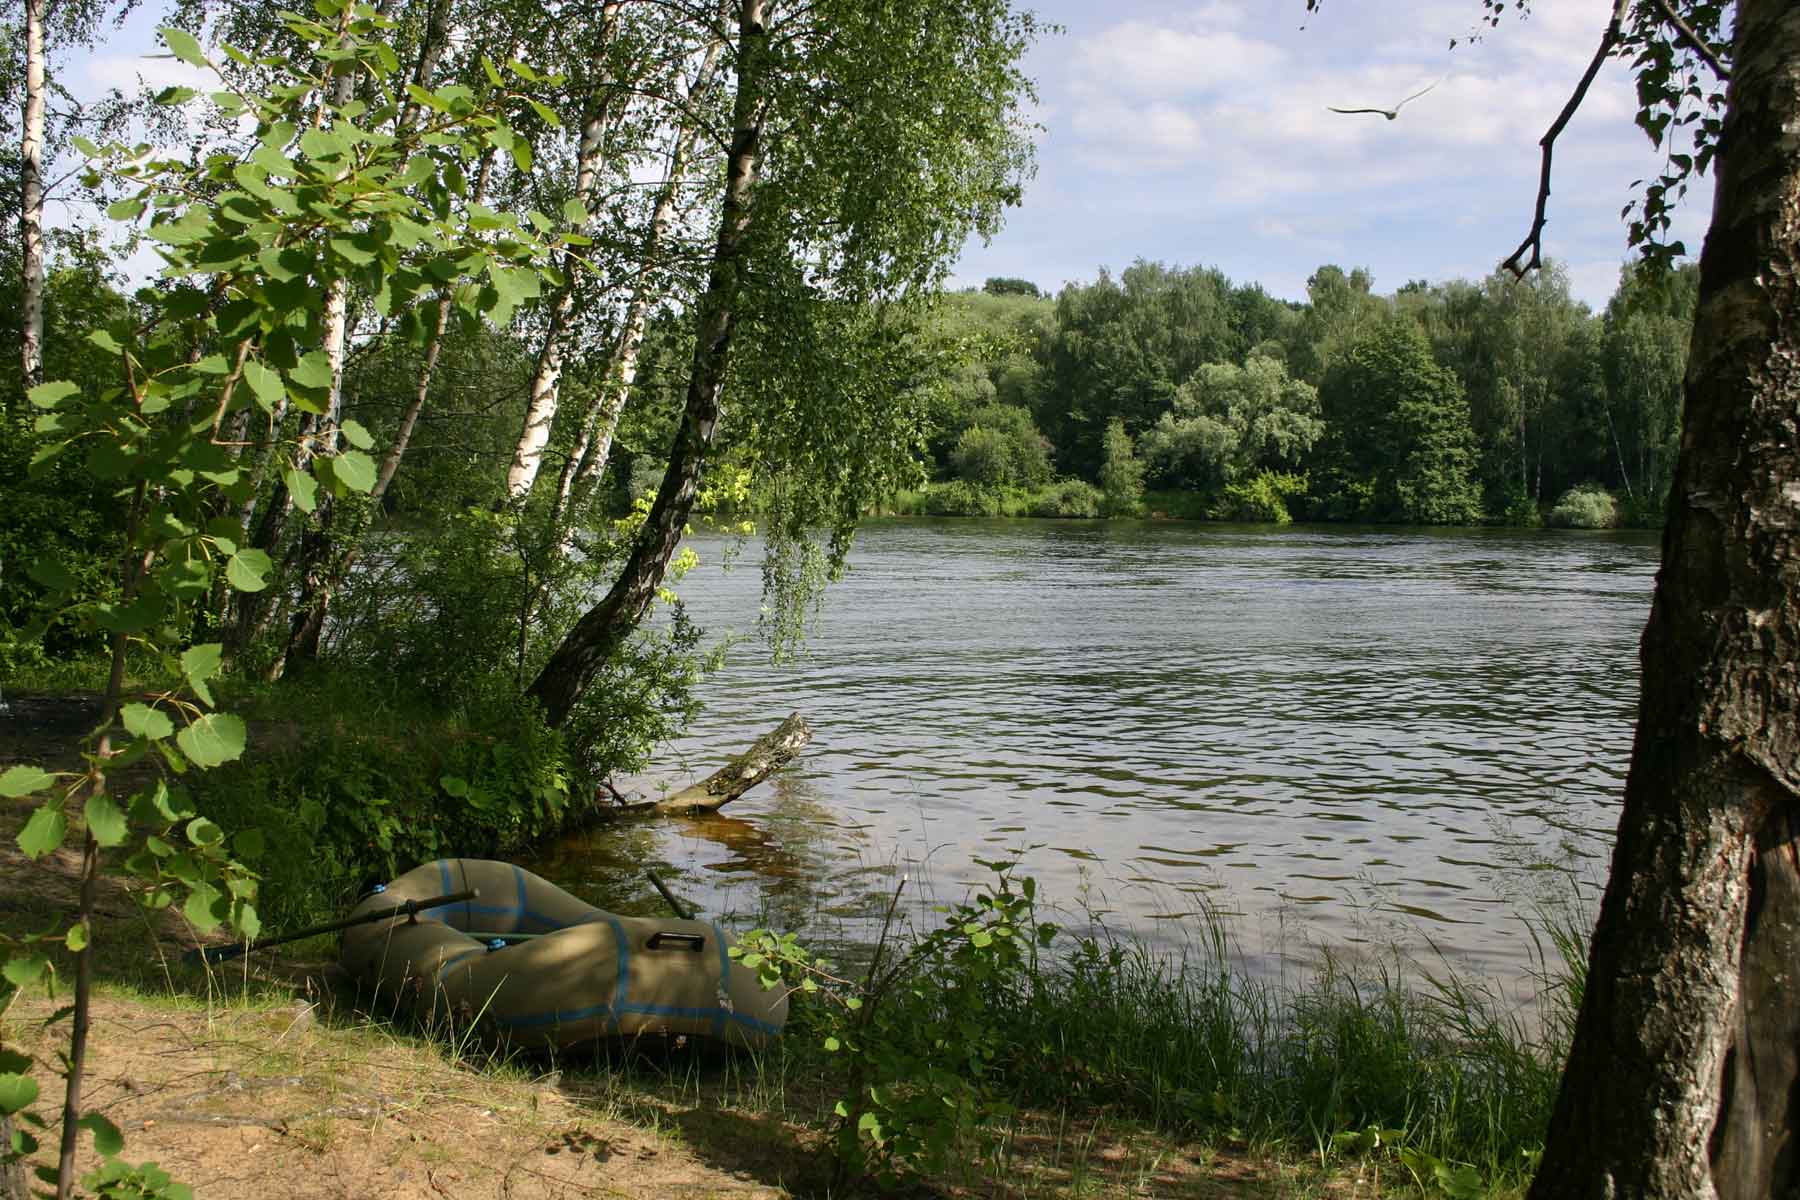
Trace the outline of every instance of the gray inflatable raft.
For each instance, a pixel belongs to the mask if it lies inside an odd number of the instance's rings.
[[[484,1025],[516,1044],[555,1049],[597,1039],[656,1034],[685,1034],[753,1048],[780,1034],[788,1009],[784,991],[764,989],[753,972],[730,960],[719,926],[704,921],[624,917],[596,909],[540,877],[505,862],[447,858],[414,869],[362,901],[352,915],[473,889],[479,897],[345,930],[341,962],[363,985],[423,1018]],[[509,934],[538,935],[525,940],[502,941]]]

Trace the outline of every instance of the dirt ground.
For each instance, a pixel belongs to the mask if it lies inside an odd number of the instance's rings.
[[[632,1065],[495,1062],[480,1049],[396,1027],[359,1008],[334,963],[262,956],[205,973],[179,959],[193,939],[177,919],[150,924],[124,892],[111,885],[102,895],[95,942],[97,989],[83,1107],[110,1118],[125,1133],[127,1162],[154,1161],[202,1198],[275,1197],[292,1200],[630,1197],[652,1200],[832,1196],[817,1122],[821,1108],[742,1060],[680,1052]],[[1124,1196],[1195,1200],[1212,1197],[1380,1194],[1381,1179],[1321,1179],[1302,1165],[1282,1165],[1236,1148],[1181,1144],[1094,1113],[1022,1114],[995,1154],[902,1194],[947,1197]],[[40,864],[25,859],[14,842],[30,803],[0,799],[0,930],[44,929],[75,911],[77,855],[68,850]],[[0,719],[0,769],[19,761],[70,767],[69,749],[97,715],[84,701],[10,697]],[[46,1117],[61,1105],[55,1053],[68,1034],[66,1019],[45,1023],[70,997],[67,963],[57,996],[22,991],[0,1022],[0,1043],[36,1056]],[[94,1157],[83,1137],[84,1168]]]

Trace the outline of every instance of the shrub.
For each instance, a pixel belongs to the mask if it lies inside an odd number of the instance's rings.
[[[926,492],[923,503],[924,513],[934,516],[991,517],[1000,514],[999,496],[978,489],[963,481],[957,480],[950,483],[930,486]]]
[[[1069,479],[1034,490],[1024,496],[1022,508],[1024,515],[1043,518],[1094,518],[1100,515],[1102,500],[1100,490],[1083,480]]]
[[[257,754],[192,781],[194,804],[203,815],[227,827],[261,830],[265,837],[261,910],[278,929],[313,923],[338,914],[367,883],[392,878],[415,864],[448,855],[505,855],[559,829],[570,812],[573,775],[563,740],[502,678],[480,693],[462,688],[455,708],[434,711],[392,696],[366,674],[313,672],[303,684],[284,683],[279,706],[259,709]],[[305,740],[283,735],[300,724],[288,716],[305,717]]]
[[[1261,470],[1250,480],[1229,484],[1209,514],[1216,520],[1291,524],[1292,518],[1286,502],[1288,497],[1304,495],[1309,487],[1306,474],[1292,474]]]
[[[1612,495],[1598,484],[1581,484],[1564,494],[1547,516],[1546,523],[1554,527],[1585,529],[1606,529],[1615,527],[1619,520],[1619,508]]]

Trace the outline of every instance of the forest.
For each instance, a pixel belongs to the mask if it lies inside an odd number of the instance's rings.
[[[1603,314],[1571,298],[1566,275],[1554,264],[1521,280],[1501,269],[1482,281],[1409,282],[1388,296],[1377,293],[1368,271],[1324,264],[1311,276],[1305,301],[1283,301],[1213,270],[1140,262],[1046,297],[1027,279],[998,279],[946,298],[936,329],[965,350],[933,400],[927,436],[934,484],[905,498],[902,510],[937,514],[1065,516],[1148,515],[1256,522],[1297,520],[1463,524],[1659,525],[1679,439],[1682,385],[1698,275],[1691,262],[1666,273],[1628,266]]]

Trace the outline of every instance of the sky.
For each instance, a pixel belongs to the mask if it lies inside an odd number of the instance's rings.
[[[1023,277],[1050,291],[1145,258],[1172,266],[1213,266],[1237,282],[1257,282],[1279,298],[1304,299],[1306,280],[1321,263],[1369,268],[1381,293],[1416,279],[1482,278],[1513,251],[1530,227],[1539,176],[1539,141],[1570,95],[1604,30],[1611,0],[1534,0],[1528,20],[1507,19],[1473,43],[1479,0],[1326,0],[1321,13],[1307,14],[1303,0],[1039,0],[1038,15],[1066,28],[1037,42],[1024,67],[1037,82],[1038,173],[992,243],[970,242],[955,268],[956,286],[978,285],[990,276]],[[1632,197],[1631,182],[1657,172],[1662,158],[1634,123],[1635,95],[1627,65],[1609,61],[1557,144],[1545,251],[1568,268],[1573,294],[1599,310],[1613,291],[1628,248],[1620,210]],[[1711,176],[1690,192],[1672,230],[1697,255],[1711,208]],[[1385,108],[1437,80],[1436,86],[1401,109],[1397,119],[1331,113],[1327,106]]]
[[[1539,142],[1587,64],[1604,27],[1611,0],[1534,0],[1529,18],[1478,30],[1479,0],[1326,0],[1322,12],[1307,14],[1303,0],[1038,0],[1035,11],[1064,30],[1041,37],[1023,64],[1036,83],[1037,173],[992,243],[969,242],[954,269],[953,286],[977,286],[990,276],[1023,277],[1050,292],[1144,258],[1174,266],[1210,266],[1285,299],[1304,299],[1306,280],[1321,263],[1369,268],[1381,293],[1416,279],[1482,278],[1513,250],[1529,227],[1539,174]],[[1568,269],[1574,294],[1598,310],[1612,293],[1628,249],[1620,209],[1632,198],[1631,181],[1654,174],[1662,159],[1633,123],[1635,96],[1626,64],[1609,62],[1558,143],[1545,250]],[[57,65],[72,92],[93,95],[111,86],[186,81],[178,64],[154,57],[154,14],[143,11],[96,52]],[[1710,176],[1689,193],[1672,233],[1697,254],[1711,206]],[[1430,84],[1397,118],[1330,113],[1329,106],[1386,108]]]

